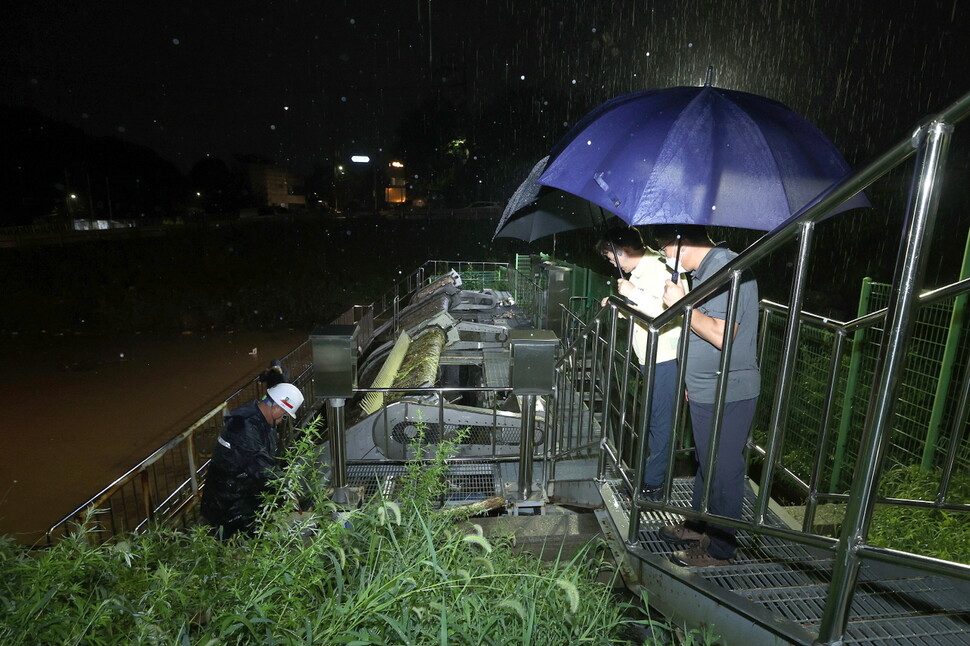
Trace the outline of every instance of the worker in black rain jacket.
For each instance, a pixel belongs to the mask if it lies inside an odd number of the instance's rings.
[[[277,442],[275,426],[288,414],[294,419],[305,398],[297,387],[288,383],[279,383],[268,388],[265,397],[232,410],[226,417],[223,430],[217,439],[205,479],[201,507],[203,518],[214,527],[221,538],[227,539],[240,531],[251,533],[260,502],[261,495],[272,477],[277,455]]]

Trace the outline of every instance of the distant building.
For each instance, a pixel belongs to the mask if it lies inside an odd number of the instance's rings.
[[[290,209],[302,209],[306,207],[306,197],[302,179],[294,175],[287,170],[262,157],[254,156],[235,155],[236,162],[242,167],[243,173],[247,180],[254,200],[258,206],[280,207]]]

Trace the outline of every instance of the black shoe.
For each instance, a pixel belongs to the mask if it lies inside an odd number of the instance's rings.
[[[648,500],[656,502],[661,500],[663,495],[662,485],[653,485],[641,484],[639,488],[639,499],[644,500]]]

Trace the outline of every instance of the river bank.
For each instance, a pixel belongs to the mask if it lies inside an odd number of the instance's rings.
[[[371,302],[427,259],[466,260],[510,259],[509,242],[488,246],[494,222],[462,222],[460,236],[454,223],[397,222],[371,219],[342,222],[300,221],[247,222],[213,228],[186,226],[149,239],[89,241],[77,244],[0,250],[0,275],[4,276],[5,315],[0,322],[0,385],[8,402],[0,411],[0,531],[30,544],[47,528],[93,496],[278,358],[304,341],[315,324],[327,323],[354,304]]]
[[[7,405],[0,408],[0,426],[3,430],[4,450],[0,455],[0,534],[14,535],[20,542],[33,543],[52,525],[127,471],[263,370],[272,358],[283,356],[306,339],[307,331],[283,330],[272,332],[211,332],[188,334],[119,335],[103,336],[5,335],[0,338],[0,353],[4,358],[0,380]]]

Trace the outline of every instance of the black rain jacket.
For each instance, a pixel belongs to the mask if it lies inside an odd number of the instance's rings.
[[[209,523],[223,529],[223,537],[227,538],[239,530],[251,530],[260,502],[260,497],[273,473],[276,461],[277,443],[275,430],[265,419],[257,406],[257,402],[253,401],[230,412],[226,418],[223,431],[217,439],[205,479],[201,508],[202,514]]]

